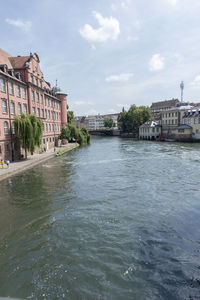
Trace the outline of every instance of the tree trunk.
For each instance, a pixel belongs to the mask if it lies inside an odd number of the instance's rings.
[[[25,148],[25,159],[27,159],[27,148]]]

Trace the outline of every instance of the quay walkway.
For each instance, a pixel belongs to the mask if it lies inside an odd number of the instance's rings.
[[[68,144],[60,147],[56,147],[56,151],[54,151],[54,148],[40,154],[35,154],[28,156],[27,160],[20,160],[15,162],[11,162],[9,167],[8,169],[6,163],[2,169],[0,165],[0,181],[10,177],[30,168],[34,167],[34,166],[51,158],[56,156],[60,152],[64,153],[69,151],[79,146],[76,142],[72,144]]]

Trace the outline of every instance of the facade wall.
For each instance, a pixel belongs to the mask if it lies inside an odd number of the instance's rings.
[[[9,58],[13,67],[12,73],[1,66],[0,64],[0,147],[0,157],[11,160],[18,159],[20,154],[19,147],[16,143],[14,132],[12,125],[15,115],[19,115],[22,113],[35,113],[37,117],[43,121],[44,127],[42,142],[43,147],[47,149],[53,147],[58,138],[61,128],[67,125],[67,111],[66,94],[58,93],[57,95],[54,91],[44,79],[43,74],[40,70],[38,54],[31,55],[27,57],[13,57]],[[16,72],[21,75],[17,79]]]

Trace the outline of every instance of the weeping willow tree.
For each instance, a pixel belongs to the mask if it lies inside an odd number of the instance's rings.
[[[25,159],[27,159],[27,152],[30,151],[33,155],[35,148],[40,146],[41,145],[41,141],[43,130],[43,124],[41,120],[39,119],[34,115],[27,115],[23,114],[20,116],[15,116],[14,123],[16,136],[18,137],[20,145],[25,151]]]

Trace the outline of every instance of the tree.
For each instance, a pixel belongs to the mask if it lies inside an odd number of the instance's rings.
[[[82,128],[81,130],[76,127],[74,119],[74,115],[73,111],[68,111],[67,113],[68,123],[67,127],[61,129],[61,132],[59,136],[60,139],[66,139],[70,142],[75,141],[79,143],[81,145],[85,145],[89,143],[90,141],[90,136],[87,129],[86,128]]]
[[[115,123],[112,118],[105,118],[104,121],[104,127],[106,127],[110,128],[115,127]]]
[[[127,111],[122,111],[121,115],[120,116],[120,121],[119,119],[121,130],[124,132],[133,133],[137,134],[139,131],[139,126],[146,122],[147,121],[152,120],[152,113],[150,108],[144,106],[136,107],[136,105],[131,105],[130,109]]]
[[[20,116],[15,116],[14,122],[15,130],[16,135],[19,141],[20,145],[25,151],[25,159],[27,159],[27,152],[30,151],[32,155],[35,149],[35,148],[40,146],[41,145],[41,141],[43,130],[43,124],[41,120],[39,119],[34,115],[27,115],[23,114]]]
[[[74,115],[73,111],[67,111],[67,116],[68,124],[75,123],[74,119]]]

